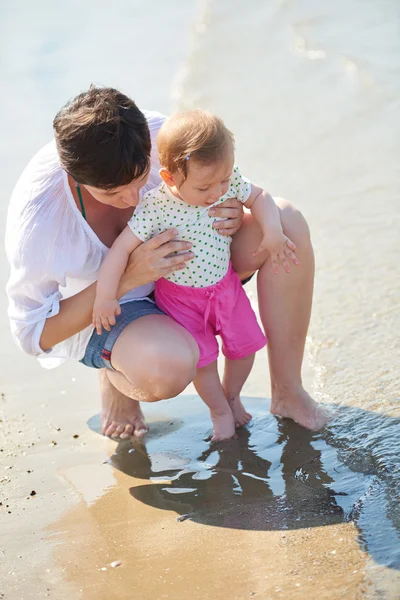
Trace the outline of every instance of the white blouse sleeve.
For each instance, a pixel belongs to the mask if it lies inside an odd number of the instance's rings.
[[[66,275],[65,271],[66,249],[63,242],[65,228],[70,225],[65,205],[59,200],[63,189],[61,173],[58,168],[58,173],[43,160],[41,164],[36,158],[35,163],[36,171],[33,175],[29,164],[14,190],[8,212],[6,232],[6,251],[10,267],[10,276],[6,287],[9,303],[8,312],[13,336],[20,348],[27,353],[36,356],[44,354],[39,342],[47,318],[58,314],[61,296],[60,286],[66,286]],[[42,167],[47,166],[49,172],[43,177]],[[74,236],[73,227],[69,227],[68,234]]]
[[[36,356],[44,354],[39,344],[46,318],[59,314],[59,303],[62,295],[59,289],[61,284],[53,268],[55,261],[54,253],[57,253],[57,248],[54,244],[55,240],[49,236],[50,230],[36,222],[22,237],[17,231],[7,231],[6,248],[11,271],[6,290],[8,295],[9,303],[8,312],[13,336],[20,348],[27,353]]]
[[[8,255],[11,267],[11,275],[7,287],[7,292],[9,300],[9,306],[8,313],[11,325],[11,330],[14,338],[22,350],[36,357],[44,353],[39,344],[40,338],[47,318],[58,314],[61,295],[58,282],[51,279],[45,271],[45,261],[43,265],[43,270],[37,270],[34,275],[31,270],[28,277],[29,265],[19,264],[19,260],[22,256],[12,256]],[[33,274],[36,278],[36,282],[31,281]],[[27,246],[24,250],[29,251]]]

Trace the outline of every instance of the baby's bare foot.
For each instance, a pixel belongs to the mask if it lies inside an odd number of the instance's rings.
[[[235,427],[240,427],[246,425],[252,419],[252,415],[246,411],[244,406],[241,401],[240,394],[235,396],[228,396],[228,402],[231,408],[235,422]]]
[[[228,408],[225,412],[220,412],[216,413],[210,411],[211,417],[213,424],[213,435],[210,441],[221,441],[230,439],[234,436],[235,432],[235,424],[232,412]]]

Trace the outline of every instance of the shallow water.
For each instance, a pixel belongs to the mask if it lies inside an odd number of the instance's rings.
[[[188,519],[209,526],[259,531],[307,529],[354,521],[359,529],[359,541],[376,563],[396,569],[400,567],[400,558],[396,536],[398,529],[397,500],[394,488],[391,495],[378,469],[374,469],[369,456],[351,448],[330,429],[321,433],[309,432],[294,423],[266,414],[268,406],[265,398],[245,398],[246,406],[253,416],[252,424],[240,430],[238,439],[228,443],[210,444],[207,434],[209,427],[208,415],[195,396],[181,396],[180,419],[166,417],[170,404],[172,415],[175,401],[169,401],[161,407],[152,405],[148,410],[151,432],[145,441],[119,443],[110,460],[111,465],[143,483],[131,488],[130,493],[137,500],[163,510],[174,511],[184,520]],[[400,420],[376,417],[362,410],[341,406],[339,419],[350,419],[361,423],[364,419],[399,428]]]

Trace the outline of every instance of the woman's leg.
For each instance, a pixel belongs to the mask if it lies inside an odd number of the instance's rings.
[[[109,378],[110,371],[104,368],[99,371],[100,390],[102,405],[101,411],[102,433],[107,436],[114,437],[120,437],[123,439],[133,436],[142,437],[148,430],[139,402],[128,397],[118,390],[111,382]]]
[[[296,253],[300,263],[297,267],[293,265],[289,275],[282,268],[278,274],[274,274],[271,268],[268,253],[254,257],[253,254],[261,238],[261,232],[259,226],[251,215],[245,214],[243,225],[234,238],[232,244],[232,262],[236,271],[242,279],[258,269],[258,295],[260,316],[268,339],[268,349],[271,383],[271,413],[291,418],[307,428],[318,431],[328,420],[327,414],[309,395],[302,386],[301,371],[306,337],[311,313],[314,273],[314,256],[307,224],[301,213],[285,200],[275,200],[281,212],[281,220],[285,234],[296,244],[297,249]]]
[[[151,402],[173,397],[179,394],[194,379],[199,355],[197,344],[189,333],[182,327],[165,315],[145,315],[128,325],[119,336],[112,350],[111,361],[115,371],[103,369],[100,375],[102,402],[102,413],[103,433],[113,437],[128,437],[133,434],[140,436],[147,430],[138,401]]]

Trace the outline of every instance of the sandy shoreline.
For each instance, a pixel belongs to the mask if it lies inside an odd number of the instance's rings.
[[[1,592],[5,600],[118,598],[163,599],[246,598],[396,598],[397,573],[378,565],[361,549],[356,524],[347,522],[320,481],[324,479],[324,466],[309,441],[314,437],[295,425],[283,425],[266,413],[267,401],[247,399],[254,415],[250,442],[242,431],[239,446],[212,452],[204,439],[209,427],[206,413],[199,400],[189,395],[146,408],[152,431],[144,445],[107,440],[98,434],[97,393],[72,395],[67,390],[66,401],[27,409],[23,417],[12,397],[3,399],[0,453],[1,468]],[[309,473],[300,482],[299,465]],[[266,452],[256,450],[264,437]],[[114,561],[122,561],[118,568],[109,566]],[[278,487],[284,482],[286,494]],[[239,494],[235,478],[242,486]]]

